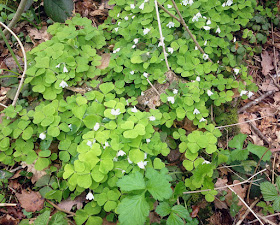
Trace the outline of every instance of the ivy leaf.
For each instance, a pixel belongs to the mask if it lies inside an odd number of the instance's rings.
[[[63,23],[67,18],[71,16],[73,8],[74,7],[73,0],[45,0],[44,3],[44,8],[46,13],[50,18],[56,22],[60,22]]]
[[[145,198],[145,194],[143,193],[140,195],[128,196],[122,200],[117,209],[117,213],[119,214],[119,220],[120,224],[125,225],[132,225],[130,224],[137,225],[142,225],[145,223],[146,219],[149,214],[149,205]]]
[[[126,191],[141,190],[145,189],[146,185],[142,174],[141,173],[137,171],[137,172],[131,174],[123,177],[122,179],[118,180],[117,184],[119,188],[123,191]]]
[[[146,174],[146,178],[150,179],[147,182],[147,189],[152,195],[156,200],[158,200],[162,201],[162,200],[170,198],[172,194],[171,183],[170,185],[169,181],[172,180],[171,176],[167,175],[167,169],[165,168],[161,169],[161,171],[159,172],[151,168],[148,168]]]
[[[246,141],[247,135],[241,133],[237,135],[230,141],[229,142],[229,147],[238,149],[242,149],[244,144],[245,139]]]
[[[263,195],[265,201],[273,201],[278,197],[278,193],[275,187],[272,183],[268,182],[264,182],[260,184],[260,188]]]

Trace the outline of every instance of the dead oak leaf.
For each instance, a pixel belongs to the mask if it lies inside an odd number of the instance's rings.
[[[262,72],[264,75],[268,75],[271,70],[274,69],[273,63],[273,59],[272,55],[270,55],[267,51],[263,51],[261,54],[262,59],[261,63],[262,67]]]
[[[44,198],[37,192],[31,191],[29,192],[25,190],[22,190],[22,193],[16,193],[16,196],[21,205],[21,207],[25,209],[28,212],[33,212],[40,211],[44,206]]]
[[[67,211],[71,211],[72,207],[75,205],[77,205],[77,209],[81,209],[83,205],[83,203],[85,200],[85,195],[81,195],[77,197],[73,200],[71,200],[70,196],[68,199],[61,201],[58,205],[58,207]]]

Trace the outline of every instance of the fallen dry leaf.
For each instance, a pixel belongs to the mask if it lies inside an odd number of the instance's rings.
[[[221,196],[222,191],[227,190],[227,188],[222,188],[224,189],[219,189],[218,191],[218,195],[215,199],[214,202],[216,208],[221,209],[226,209],[228,208],[226,203],[220,200],[219,197],[220,196]],[[218,178],[215,184],[215,185],[216,188],[221,187],[225,187],[223,186],[227,185],[228,179],[226,178]]]
[[[101,65],[97,66],[98,69],[104,69],[108,67],[109,66],[110,58],[110,53],[106,53],[101,56],[102,57],[101,61]]]
[[[77,197],[73,200],[72,201],[70,197],[67,199],[62,201],[58,204],[58,208],[59,207],[67,211],[71,211],[72,207],[75,205],[77,205],[77,209],[81,209],[83,205],[83,203],[85,200],[85,195],[81,195]]]
[[[48,40],[50,40],[51,36],[47,31],[47,26],[44,26],[39,30],[33,27],[28,27],[26,28],[28,32],[28,34],[31,39],[33,43],[34,44],[38,45],[40,43],[44,42]]]
[[[278,91],[278,89],[274,84],[272,79],[267,79],[259,86],[261,90],[265,92],[270,91]]]
[[[249,135],[249,137],[251,137],[253,141],[253,144],[261,146],[265,145],[264,144],[263,140],[258,137],[260,136],[258,136],[254,134],[255,135]]]
[[[16,196],[21,205],[21,207],[25,209],[28,212],[33,212],[40,211],[44,206],[44,198],[37,192],[31,191],[29,192],[25,190],[22,190],[22,194],[16,193]]]
[[[17,225],[19,222],[19,220],[14,218],[11,216],[6,214],[6,215],[0,218],[0,224],[3,225]]]
[[[27,171],[32,173],[33,175],[31,179],[31,181],[33,184],[39,180],[42,176],[46,175],[46,174],[45,170],[39,171],[38,172],[35,168],[35,164],[36,162],[35,160],[33,164],[27,164],[24,162],[21,163],[21,164],[23,168],[27,167]]]
[[[272,55],[270,55],[267,51],[263,51],[261,54],[262,59],[261,63],[262,67],[262,71],[263,75],[268,75],[271,70],[274,69],[273,63],[273,59]]]
[[[246,195],[247,187],[245,184],[243,188],[242,185],[237,185],[232,187],[231,187],[236,193],[240,198],[244,199]],[[228,205],[229,206],[231,205],[232,195],[232,191],[230,190],[228,190],[228,194],[225,196],[226,202]],[[244,204],[243,206],[243,204],[239,199],[238,205],[242,206],[246,208]],[[238,180],[234,180],[233,183],[234,184],[240,183],[240,181]]]

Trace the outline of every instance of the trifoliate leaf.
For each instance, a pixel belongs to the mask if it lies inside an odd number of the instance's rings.
[[[141,173],[137,171],[137,172],[130,174],[125,176],[117,182],[118,188],[119,186],[122,191],[129,191],[138,190],[142,190],[146,188],[146,185],[142,174]]]
[[[119,222],[123,225],[142,225],[145,223],[146,219],[149,214],[149,205],[145,198],[145,194],[144,193],[140,195],[129,196],[123,199],[119,205],[117,209],[117,213],[119,214]]]

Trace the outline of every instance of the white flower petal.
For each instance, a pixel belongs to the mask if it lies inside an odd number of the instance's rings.
[[[93,129],[95,130],[93,131],[97,131],[100,127],[100,124],[98,123],[96,123]]]
[[[206,60],[209,58],[208,54],[204,53],[206,54],[203,54],[203,59]]]
[[[143,75],[145,78],[148,78],[148,73],[144,72]]]
[[[127,15],[126,17],[123,18],[127,21],[129,19]]]
[[[247,98],[251,98],[254,94],[253,92],[249,91],[247,95],[249,97]]]
[[[243,90],[240,92],[240,96],[245,95],[249,92],[245,90]]]
[[[147,28],[146,27],[143,31],[144,36],[145,35],[149,33],[151,29]]]
[[[174,97],[170,96],[168,96],[167,99],[167,101],[171,103],[172,104],[174,104],[175,100]]]
[[[172,54],[174,51],[175,50],[171,47],[168,47],[167,50],[169,52]]]
[[[199,76],[197,76],[196,79],[196,81],[200,82],[199,81],[201,80]]]
[[[123,150],[119,150],[117,153],[117,157],[126,155],[126,154]]]
[[[199,110],[195,108],[193,114],[200,114],[200,111]]]
[[[207,90],[207,95],[209,96],[213,95],[213,92],[211,90]]]
[[[166,25],[168,28],[171,28],[175,26],[175,23],[171,21]]]
[[[143,161],[145,162],[142,161],[140,162],[137,163],[137,164],[140,169],[145,169],[146,164],[147,166],[147,161]]]
[[[86,195],[86,199],[92,201],[90,200],[94,200],[94,195],[90,192]]]
[[[240,70],[238,68],[234,68],[233,70],[237,76],[237,74],[238,74]]]
[[[149,143],[150,143],[151,140],[150,139],[146,139],[146,142]]]
[[[68,87],[68,85],[63,79],[59,85],[59,87],[66,88],[64,87]]]
[[[210,30],[212,28],[209,26],[204,26],[202,27],[206,30]]]
[[[169,9],[173,7],[171,6],[173,5],[167,4],[167,8],[169,8]]]
[[[138,112],[137,108],[134,106],[131,110],[131,112],[135,113]]]
[[[177,89],[173,89],[173,94],[176,94],[174,95],[178,94],[178,90]]]
[[[216,29],[216,33],[220,33],[221,31],[219,27]]]
[[[149,119],[151,121],[155,121],[157,119],[153,116],[150,116]]]
[[[199,121],[199,122],[203,122],[207,120],[205,118],[201,118]]]
[[[132,41],[136,44],[139,42],[139,39],[137,38]]]
[[[139,9],[143,10],[144,9],[144,5],[146,4],[142,3],[139,7]]]
[[[119,107],[118,109],[111,109],[111,114],[116,116],[121,114]]]
[[[130,8],[133,9],[135,9],[135,5],[134,4],[130,4]]]
[[[45,133],[41,133],[39,136],[40,139],[43,140],[46,138],[46,134]]]

